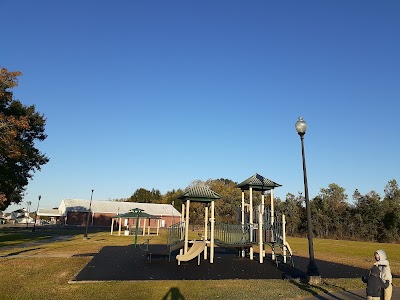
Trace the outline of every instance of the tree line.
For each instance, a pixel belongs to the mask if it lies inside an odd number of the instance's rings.
[[[391,179],[384,188],[384,195],[380,196],[376,191],[371,191],[363,195],[356,189],[352,196],[353,201],[350,203],[344,188],[334,183],[329,184],[327,188],[321,188],[317,196],[310,200],[313,230],[314,236],[318,238],[357,240],[379,242],[400,242],[400,190],[396,179]],[[206,181],[196,180],[184,190],[200,184],[205,185],[221,195],[221,199],[215,202],[216,216],[216,221],[233,224],[240,222],[241,190],[235,186],[238,184],[230,179],[210,179]],[[275,211],[286,215],[286,231],[289,236],[307,236],[307,220],[304,196],[300,192],[296,195],[288,193],[283,201],[278,197],[274,198]],[[130,198],[118,200],[122,201],[173,204],[177,210],[181,211],[181,201],[177,198],[185,192],[181,189],[169,191],[163,196],[157,189],[148,190],[141,188],[135,191]],[[191,203],[191,224],[202,224],[204,216],[205,203]],[[253,192],[253,206],[260,204],[261,200],[261,192]],[[270,201],[270,194],[266,193],[265,202],[268,207]],[[248,204],[248,196],[246,192],[245,199]]]

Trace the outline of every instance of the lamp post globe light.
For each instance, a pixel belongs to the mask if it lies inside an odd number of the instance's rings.
[[[88,229],[90,216],[91,212],[91,208],[93,192],[94,191],[92,188],[91,193],[91,195],[89,207],[86,223],[86,228],[85,233],[83,239],[87,240],[88,238]]]
[[[309,256],[309,263],[307,269],[308,282],[314,284],[320,284],[321,280],[320,274],[317,265],[315,264],[313,242],[313,236],[312,227],[311,212],[309,200],[306,167],[304,147],[304,136],[306,132],[307,127],[307,123],[303,119],[301,115],[295,125],[297,131],[301,139],[302,155],[303,170],[304,184],[305,196],[307,219],[308,236]]]

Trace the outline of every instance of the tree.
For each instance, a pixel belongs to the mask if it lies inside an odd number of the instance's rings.
[[[305,210],[302,206],[302,197],[300,192],[297,197],[291,193],[287,193],[286,198],[282,205],[281,211],[286,215],[286,231],[288,235],[293,236],[298,235],[299,231],[302,224],[302,216],[305,215]]]
[[[237,183],[232,181],[232,180],[222,178],[214,180],[209,179],[206,183],[213,191],[221,195],[223,197],[215,202],[216,217],[217,221],[225,223],[236,224],[239,222],[239,211],[241,203],[241,190],[236,187]]]
[[[127,201],[130,202],[149,203],[161,203],[161,194],[159,190],[152,189],[152,191],[142,188],[138,188],[134,193]]]
[[[319,194],[315,197],[311,203],[314,230],[319,226],[322,231],[320,232],[325,238],[329,237],[334,238],[343,238],[343,235],[346,234],[346,222],[349,218],[349,205],[346,201],[348,195],[344,193],[345,189],[334,183],[330,183],[328,188],[321,188]]]
[[[358,190],[354,190],[353,197],[355,204],[352,221],[355,232],[359,239],[370,241],[377,241],[382,240],[381,236],[384,231],[382,221],[384,216],[384,212],[379,194],[374,191],[370,192],[363,196]]]
[[[391,242],[395,242],[399,239],[400,227],[400,190],[398,186],[397,181],[394,179],[389,181],[385,187],[384,191],[385,193],[385,197],[382,204],[385,215],[383,219],[383,223],[385,228],[384,236],[383,237],[383,241]]]
[[[173,204],[174,207],[179,211],[181,210],[181,206],[182,202],[178,197],[180,196],[184,193],[183,190],[179,189],[177,190],[173,189],[172,191],[167,191],[165,195],[162,195],[162,199],[161,202],[165,204]]]
[[[36,141],[42,141],[46,139],[45,128],[46,120],[43,114],[36,112],[34,105],[28,106],[23,105],[20,101],[15,99],[12,91],[9,90],[18,85],[17,77],[23,74],[20,72],[9,72],[6,68],[1,68],[0,73],[0,211],[6,208],[12,203],[20,203],[24,195],[29,179],[33,178],[33,173],[40,170],[42,166],[50,160],[34,146]]]
[[[389,181],[385,187],[384,191],[385,195],[385,199],[390,200],[393,202],[400,202],[400,190],[396,180],[394,179],[393,179]]]

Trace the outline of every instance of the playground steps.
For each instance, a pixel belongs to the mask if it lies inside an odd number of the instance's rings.
[[[276,266],[278,267],[278,266],[281,261],[284,262],[284,251],[286,251],[286,257],[289,259],[292,266],[293,268],[294,266],[294,262],[292,254],[292,251],[288,243],[284,244],[280,243],[276,243],[270,242],[271,243],[266,243],[265,246],[269,246],[271,249],[271,250],[275,257]],[[280,251],[280,254],[277,250],[278,247]]]

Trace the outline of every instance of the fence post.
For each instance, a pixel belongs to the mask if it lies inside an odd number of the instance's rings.
[[[286,223],[285,219],[285,215],[283,213],[282,215],[282,234],[283,246],[284,244],[283,249],[283,255],[284,263],[286,263],[286,234],[285,223]]]
[[[263,228],[262,221],[262,212],[261,207],[260,207],[258,215],[258,220],[259,240],[259,257],[260,263],[263,263],[263,241],[262,232]]]

